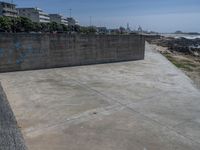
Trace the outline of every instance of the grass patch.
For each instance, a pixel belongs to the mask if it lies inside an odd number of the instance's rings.
[[[168,53],[163,53],[163,55],[177,67],[182,69],[186,71],[190,71],[190,72],[195,70],[195,69],[199,66],[191,61],[183,59],[179,59],[175,57],[171,56],[173,55]]]

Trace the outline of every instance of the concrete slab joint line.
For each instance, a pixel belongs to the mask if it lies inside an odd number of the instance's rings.
[[[195,141],[188,137],[183,135],[180,133],[174,130],[174,129],[172,126],[171,128],[166,126],[166,125],[159,122],[153,119],[152,119],[149,117],[135,110],[130,106],[135,104],[136,103],[131,103],[129,99],[127,102],[123,103],[116,99],[110,98],[112,97],[107,96],[102,93],[95,90],[91,88],[86,85],[85,85],[74,79],[73,79],[74,81],[79,83],[81,85],[85,87],[90,90],[94,91],[94,92],[103,96],[104,97],[108,98],[109,100],[116,101],[116,103],[120,104],[121,106],[130,110],[134,113],[136,113],[140,114],[146,118],[148,119],[146,120],[151,120],[156,123],[161,124],[159,125],[164,126],[170,130],[172,130],[178,134],[186,138],[190,139],[190,140],[199,144],[200,144],[200,142]],[[158,95],[151,97],[149,97],[145,99],[141,99],[140,102],[144,100],[146,100],[157,97],[161,97],[162,95],[160,94],[166,94],[167,96],[168,92],[164,92],[166,93],[158,93]],[[175,126],[177,126],[183,123],[188,122],[188,121],[189,120],[185,121],[177,125]]]

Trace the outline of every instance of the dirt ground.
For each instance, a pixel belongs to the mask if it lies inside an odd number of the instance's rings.
[[[169,51],[167,47],[163,47],[155,45],[152,45],[153,49],[154,48],[162,54],[169,60],[177,67],[181,69],[181,70],[185,72],[185,74],[191,78],[196,86],[200,89],[200,57],[196,57],[177,52],[173,52]]]

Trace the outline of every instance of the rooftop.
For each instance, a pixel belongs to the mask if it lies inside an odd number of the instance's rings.
[[[4,4],[16,6],[16,4],[6,2],[0,1],[0,4]]]

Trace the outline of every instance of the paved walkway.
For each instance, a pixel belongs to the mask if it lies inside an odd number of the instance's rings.
[[[161,55],[155,51],[147,43],[146,50],[146,56],[145,60],[139,61],[97,65],[54,69],[0,74],[0,79],[23,134],[27,145],[30,150],[131,150],[200,150],[200,93],[194,86],[191,80]]]

